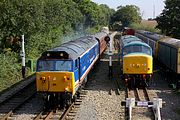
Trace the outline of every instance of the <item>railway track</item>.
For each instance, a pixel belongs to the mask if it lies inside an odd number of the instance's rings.
[[[119,68],[120,66],[119,49],[120,45],[119,47],[120,43],[119,45],[119,39],[113,39],[112,44],[113,44],[112,48],[113,54],[113,59],[112,57],[113,61],[112,59],[113,66],[117,66],[115,67],[113,67],[113,72],[112,76],[109,76],[109,79],[111,79],[113,83],[113,85],[111,89],[110,88],[109,93],[111,96],[114,88],[116,90],[114,90],[116,94],[116,95],[120,95],[120,91],[121,87],[120,79],[119,78],[120,74],[119,70],[120,72]],[[117,36],[115,35],[120,33],[118,33],[117,33],[114,35],[112,36]]]
[[[15,88],[10,89],[10,91],[3,92],[0,97],[0,119],[5,120],[11,117],[12,114],[17,110],[24,104],[28,101],[36,94],[35,79],[34,75],[30,76],[32,77],[29,77],[21,82],[19,85],[15,86]]]
[[[76,101],[72,103],[69,107],[62,110],[56,109],[57,110],[45,111],[43,110],[38,113],[35,117],[34,120],[52,120],[56,119],[63,120],[70,119],[74,119],[76,115],[76,113],[82,102],[82,101],[86,94],[84,91],[82,94],[81,92],[82,96],[81,94],[79,98],[78,97]]]
[[[146,119],[155,120],[155,113],[152,106],[152,102],[150,102],[151,100],[150,95],[149,97],[148,89],[146,88],[139,89],[137,88],[132,90],[126,89],[126,99],[129,98],[135,98],[135,106],[136,106],[138,107],[134,107],[136,108],[132,110],[132,114],[130,113],[129,112],[129,108],[125,107],[125,118],[128,120],[132,119],[130,118],[131,114],[133,119],[134,118],[141,116],[143,118],[141,119]]]

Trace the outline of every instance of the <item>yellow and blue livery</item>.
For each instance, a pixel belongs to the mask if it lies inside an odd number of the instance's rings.
[[[87,76],[89,72],[92,68],[95,63],[99,58],[102,52],[106,47],[106,42],[108,39],[107,33],[103,32],[100,32],[100,33],[96,35],[86,36],[63,44],[58,47],[45,51],[38,60],[37,62],[36,83],[37,91],[43,93],[46,101],[45,106],[46,104],[46,108],[53,108],[58,106],[63,107],[68,105],[75,99],[78,94],[78,90],[82,85],[84,83],[87,81]]]
[[[141,87],[148,86],[153,70],[153,64],[152,51],[151,47],[147,44],[141,41],[141,39],[131,35],[126,35],[121,37],[122,58],[123,66],[123,78],[125,81],[126,86],[130,88]]]

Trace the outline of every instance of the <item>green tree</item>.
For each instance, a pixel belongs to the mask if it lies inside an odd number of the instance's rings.
[[[180,7],[180,1],[178,0],[166,0],[165,3],[165,7],[163,11],[156,19],[158,23],[157,28],[161,29],[162,33],[166,34],[166,35],[178,38],[180,38],[180,11],[179,13]]]
[[[140,10],[137,6],[133,5],[127,5],[125,6],[119,6],[118,9],[114,14],[111,19],[111,24],[113,24],[115,22],[121,22],[123,26],[127,26],[132,23],[139,23],[141,21]]]
[[[109,23],[110,16],[113,14],[113,10],[111,9],[106,5],[100,4],[102,5],[98,5],[90,0],[72,0],[78,4],[78,7],[81,12],[82,13],[84,18],[83,21],[84,25],[84,29],[93,27],[108,25]]]

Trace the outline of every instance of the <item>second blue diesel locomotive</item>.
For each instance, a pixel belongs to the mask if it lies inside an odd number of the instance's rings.
[[[138,38],[134,36],[130,35],[126,35],[121,37],[121,47],[122,55],[123,73],[123,78],[127,87],[129,88],[144,87],[149,86],[149,82],[151,79],[152,74],[153,70],[152,54],[152,50],[150,46],[147,44],[143,42]]]

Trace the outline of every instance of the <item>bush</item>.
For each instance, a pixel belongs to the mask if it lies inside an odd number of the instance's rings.
[[[1,70],[0,68],[0,91],[12,85],[18,81],[20,81],[22,79],[21,74],[21,63],[18,62],[19,55],[18,54],[13,52],[11,52],[4,54],[0,54],[0,64],[1,62],[0,66]]]
[[[160,30],[156,29],[155,30],[155,25],[151,25],[144,23],[139,23],[141,24],[136,23],[132,23],[129,27],[134,28],[132,29],[145,30],[153,32],[160,33]]]

